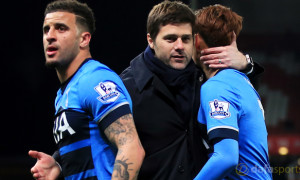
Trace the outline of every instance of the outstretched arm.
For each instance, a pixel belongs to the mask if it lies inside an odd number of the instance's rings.
[[[118,152],[115,161],[114,168],[112,176],[112,179],[124,180],[133,179],[137,179],[138,174],[144,158],[145,154],[144,150],[140,142],[134,123],[133,118],[131,114],[127,114],[118,119],[105,129],[104,133],[112,144],[113,144],[118,148]]]
[[[222,179],[228,175],[235,168],[238,163],[239,156],[238,143],[236,140],[230,139],[224,139],[214,145],[214,151],[211,157],[198,174],[194,180],[201,180],[206,179],[215,180]]]
[[[237,47],[236,40],[236,36],[234,32],[233,34],[233,40],[231,44],[227,46],[215,47],[205,49],[201,51],[201,54],[200,61],[204,61],[204,64],[209,64],[210,69],[211,68],[228,68],[228,67],[239,70],[244,70],[248,64],[245,55],[240,52]]]
[[[56,162],[53,157],[49,155],[42,152],[34,151],[31,150],[27,153],[32,157],[37,159],[37,160],[36,164],[31,168],[31,172],[34,178],[40,180],[54,180],[58,178],[60,174],[61,171],[59,166],[56,163]]]

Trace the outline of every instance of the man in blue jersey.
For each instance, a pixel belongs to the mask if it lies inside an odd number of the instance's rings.
[[[57,179],[60,174],[66,179],[136,179],[144,157],[144,151],[139,139],[131,113],[131,109],[132,103],[129,95],[119,76],[106,66],[91,58],[89,47],[91,36],[95,29],[95,24],[92,10],[85,4],[73,0],[52,1],[45,10],[45,17],[43,25],[43,42],[47,66],[55,68],[59,79],[61,83],[55,102],[55,117],[53,131],[54,139],[58,146],[58,150],[53,157],[41,152],[35,151],[29,151],[29,155],[37,159],[37,162],[31,170],[34,178],[39,179]]]
[[[203,128],[203,132],[207,133],[208,142],[213,148],[208,161],[201,170],[195,179],[262,179],[266,180],[272,178],[268,156],[267,133],[264,117],[263,108],[258,94],[251,84],[247,76],[239,71],[232,69],[225,69],[221,70],[211,69],[200,61],[196,61],[197,65],[201,66],[208,80],[202,85],[201,92],[201,105],[198,114],[198,120]],[[226,7],[219,5],[215,5],[202,8],[196,14],[196,24],[195,51],[193,57],[196,60],[200,58],[202,50],[210,47],[221,46],[225,46],[231,43],[235,36],[239,34],[242,28],[242,17],[237,14]]]

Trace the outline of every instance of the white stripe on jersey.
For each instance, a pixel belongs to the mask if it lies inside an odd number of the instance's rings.
[[[122,106],[126,104],[130,104],[127,102],[122,102],[124,103],[120,103],[115,106],[111,108],[110,109],[110,110],[105,113],[97,122],[99,124],[108,114],[121,106]]]
[[[217,129],[222,128],[235,130],[235,131],[239,132],[239,130],[231,126],[218,126],[214,127],[208,130],[207,134],[211,131]]]

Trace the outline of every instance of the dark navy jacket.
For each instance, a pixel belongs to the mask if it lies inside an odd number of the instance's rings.
[[[131,61],[130,66],[120,75],[132,99],[133,105],[133,116],[139,136],[146,153],[146,155],[139,174],[139,179],[144,180],[153,180],[158,179],[169,180],[186,180],[193,179],[207,160],[206,149],[202,143],[201,138],[200,131],[197,124],[197,116],[200,100],[200,89],[201,83],[199,79],[201,72],[195,72],[194,85],[193,97],[190,101],[192,105],[190,121],[184,121],[176,110],[175,98],[169,90],[159,78],[148,69],[144,61],[144,57],[142,53]]]

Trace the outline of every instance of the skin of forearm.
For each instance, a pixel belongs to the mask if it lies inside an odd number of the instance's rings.
[[[119,149],[116,158],[114,166],[114,168],[112,176],[112,180],[133,180],[137,179],[140,167],[141,167],[143,159],[144,159],[145,153],[137,138],[134,138],[136,142],[132,142],[129,144]]]
[[[134,123],[131,113],[127,115],[123,116],[110,125],[105,131],[105,133],[110,142],[117,147],[118,151],[116,157],[113,171],[111,179],[116,180],[122,180],[137,179],[138,173],[142,163],[145,153],[143,148],[140,142]]]

